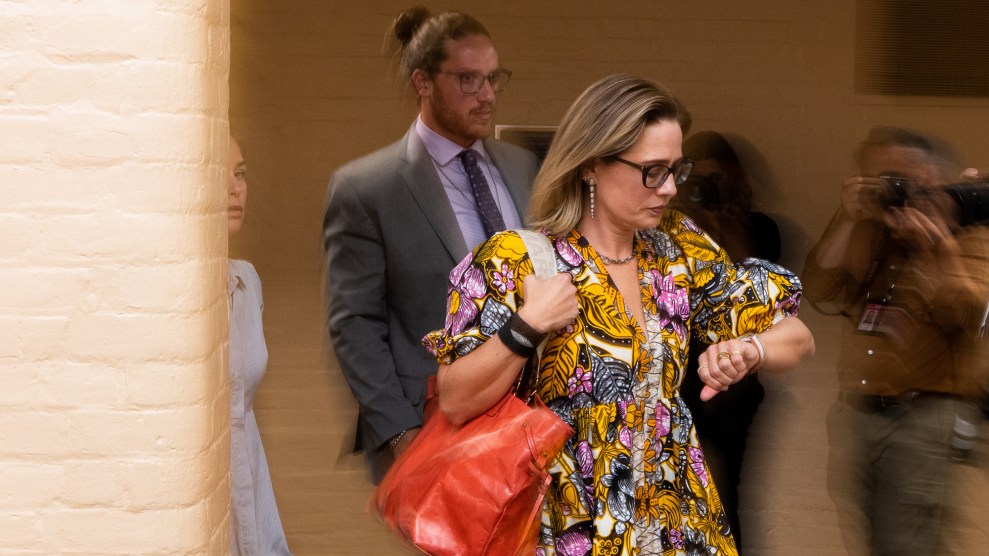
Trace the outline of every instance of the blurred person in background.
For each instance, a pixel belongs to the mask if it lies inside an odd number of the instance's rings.
[[[429,331],[442,326],[448,272],[472,249],[496,231],[520,227],[538,165],[535,155],[519,147],[491,139],[498,96],[507,87],[511,73],[502,66],[487,29],[473,16],[453,11],[432,15],[422,7],[401,11],[390,30],[400,44],[401,76],[417,97],[420,113],[400,141],[339,168],[330,179],[324,216],[329,333],[339,365],[359,405],[356,448],[364,450],[372,481],[379,482],[398,454],[413,440],[421,425],[428,377],[436,372],[437,364],[422,348],[420,340]]]
[[[766,214],[752,210],[752,191],[749,180],[736,151],[726,137],[714,131],[703,131],[690,136],[683,143],[683,155],[694,162],[694,167],[685,183],[680,186],[670,206],[683,212],[716,241],[735,262],[755,257],[777,263],[781,253],[781,239],[779,229],[774,220]],[[740,552],[742,547],[738,492],[748,429],[765,395],[757,373],[750,373],[728,390],[705,402],[699,398],[703,384],[697,374],[698,358],[706,347],[700,340],[692,339],[687,371],[680,391],[694,418],[697,432]]]
[[[978,337],[989,299],[989,228],[982,224],[989,206],[985,184],[947,184],[957,180],[959,166],[953,149],[942,141],[908,129],[883,126],[872,129],[855,154],[859,175],[846,180],[840,191],[841,205],[824,233],[807,257],[803,278],[806,298],[823,313],[839,315],[846,321],[838,367],[840,393],[827,418],[830,444],[828,486],[850,554],[897,555],[930,555],[951,553],[952,536],[942,534],[951,498],[952,462],[966,458],[977,430],[975,404],[989,361]]]
[[[277,507],[268,466],[253,406],[254,395],[265,373],[268,357],[262,324],[263,301],[259,276],[251,263],[244,260],[228,259],[227,287],[229,298],[229,355],[231,426],[230,476],[231,500],[231,518],[230,553],[236,556],[290,555]],[[231,137],[229,141],[228,166],[228,234],[232,236],[240,231],[245,214],[247,197],[247,166],[238,142]]]
[[[735,148],[726,136],[714,131],[702,131],[692,135],[683,142],[684,155],[694,160],[694,167],[687,181],[680,186],[670,206],[687,214],[736,260],[753,257],[778,263],[782,250],[780,232],[776,222],[769,216],[752,208],[752,184]]]

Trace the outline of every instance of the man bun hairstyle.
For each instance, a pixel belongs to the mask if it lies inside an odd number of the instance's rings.
[[[396,16],[392,26],[392,30],[395,37],[403,48],[410,43],[416,32],[430,16],[429,10],[421,6],[416,6],[402,11]]]
[[[488,31],[476,18],[465,13],[448,11],[433,16],[425,7],[415,6],[404,10],[397,15],[390,30],[398,44],[397,53],[399,60],[399,75],[403,82],[407,82],[415,70],[421,70],[430,75],[434,75],[447,57],[446,46],[447,40],[456,40],[478,35],[490,38]]]

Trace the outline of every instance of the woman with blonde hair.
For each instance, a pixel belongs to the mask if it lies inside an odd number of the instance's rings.
[[[576,431],[550,469],[553,479],[542,512],[538,554],[569,556],[589,554],[641,555],[738,554],[711,479],[689,413],[678,392],[691,337],[700,337],[711,346],[700,357],[705,398],[710,398],[757,369],[788,371],[814,352],[813,336],[796,317],[801,289],[797,277],[783,268],[754,259],[739,266],[685,216],[666,207],[692,168],[681,152],[682,136],[691,119],[685,107],[657,83],[629,75],[613,75],[598,81],[581,94],[564,117],[537,178],[530,203],[530,225],[544,232],[554,246],[558,275],[545,279],[535,277],[523,243],[514,231],[501,232],[479,246],[451,272],[447,326],[423,339],[440,363],[438,379],[440,408],[453,422],[465,422],[489,408],[511,388],[542,341],[548,338],[535,369],[538,396]]]

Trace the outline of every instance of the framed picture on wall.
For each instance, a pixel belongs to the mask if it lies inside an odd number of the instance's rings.
[[[499,125],[495,125],[495,138],[504,141],[523,147],[535,153],[542,163],[557,128],[556,126]]]

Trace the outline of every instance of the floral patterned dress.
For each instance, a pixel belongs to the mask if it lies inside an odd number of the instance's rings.
[[[540,361],[537,388],[542,399],[577,431],[549,470],[554,478],[543,507],[538,556],[625,555],[736,555],[737,551],[701,450],[689,411],[677,392],[686,364],[690,334],[712,342],[763,331],[778,320],[798,312],[801,287],[797,277],[780,266],[752,258],[735,265],[719,247],[680,212],[668,210],[658,228],[637,233],[635,246],[645,323],[636,322],[593,247],[577,231],[551,240],[555,248],[558,271],[571,273],[578,287],[580,311],[575,324],[551,336]],[[486,342],[521,304],[521,282],[533,269],[518,234],[508,230],[480,245],[451,272],[446,328],[428,334],[423,341],[439,362],[448,364]]]

